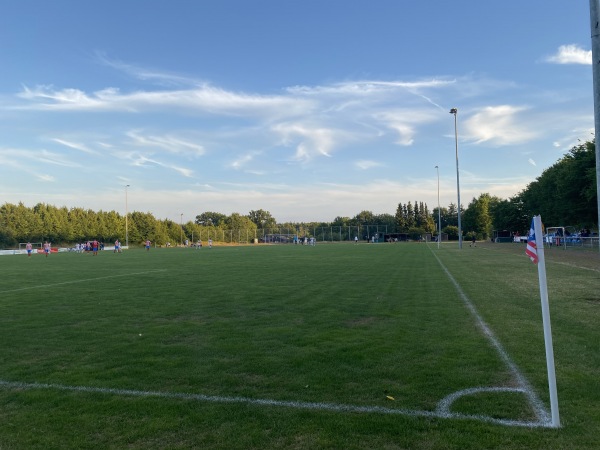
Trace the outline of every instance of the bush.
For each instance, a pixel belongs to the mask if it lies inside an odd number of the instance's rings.
[[[451,225],[447,226],[442,229],[442,233],[446,233],[448,236],[448,240],[458,240],[458,228],[459,227]]]
[[[416,228],[410,228],[407,233],[409,236],[409,240],[419,241],[423,238],[426,233],[424,229],[414,227]]]
[[[474,237],[477,241],[478,237],[477,232],[471,231],[467,233],[466,233],[464,237],[465,240],[468,241],[472,241]]]

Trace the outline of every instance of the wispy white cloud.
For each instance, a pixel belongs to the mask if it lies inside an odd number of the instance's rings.
[[[378,162],[370,160],[359,160],[354,163],[357,168],[364,170],[370,169],[372,168],[381,166],[382,164]]]
[[[163,149],[170,153],[196,156],[202,156],[205,152],[204,147],[200,144],[169,135],[159,136],[150,135],[146,136],[142,135],[141,131],[132,130],[127,133],[127,135],[133,142],[137,146]]]
[[[295,145],[296,149],[294,159],[303,162],[307,162],[317,155],[330,157],[332,151],[335,147],[337,143],[343,140],[343,133],[333,129],[299,123],[280,123],[272,127],[273,131],[281,136],[281,143],[286,146]]]
[[[437,205],[436,190],[432,169],[420,179],[419,174],[428,158],[443,167],[446,154],[439,151],[440,140],[454,130],[445,103],[459,107],[459,138],[484,148],[520,144],[533,139],[542,127],[534,125],[541,122],[550,130],[554,126],[539,110],[524,106],[494,105],[494,93],[516,89],[511,82],[486,79],[473,75],[455,79],[441,78],[406,81],[356,81],[284,88],[277,95],[235,92],[203,82],[142,69],[113,61],[106,64],[139,80],[161,84],[161,90],[153,90],[154,86],[129,91],[107,88],[92,92],[79,89],[57,89],[51,86],[24,88],[17,100],[31,110],[41,111],[40,116],[59,111],[70,119],[64,130],[53,130],[54,142],[77,152],[63,151],[52,164],[69,162],[65,155],[84,164],[82,154],[97,151],[119,160],[111,162],[105,178],[93,185],[95,191],[101,190],[108,178],[117,186],[132,184],[140,194],[130,193],[130,207],[139,210],[152,211],[159,217],[176,217],[192,205],[202,204],[203,209],[228,213],[260,208],[272,211],[278,219],[291,220],[330,219],[337,215],[355,214],[362,209],[389,213],[399,201],[422,200]],[[505,198],[523,187],[520,180],[498,180],[470,178],[462,173],[465,199],[485,191]],[[36,164],[47,165],[40,157],[50,158],[54,155],[36,155]],[[402,162],[397,157],[399,145],[412,150],[402,152]],[[563,137],[554,134],[549,139],[563,143]],[[532,153],[531,158],[542,164],[539,153]],[[337,177],[341,166],[352,169]],[[443,204],[456,201],[449,193]],[[172,187],[186,186],[189,190],[168,190]],[[442,192],[453,192],[452,182]],[[271,183],[250,183],[256,180],[267,180]],[[386,177],[400,180],[392,182],[380,179]],[[75,122],[78,128],[75,136],[72,130]],[[326,179],[336,180],[329,184],[321,183]]]
[[[399,110],[395,109],[376,113],[372,115],[376,120],[398,133],[399,137],[395,141],[398,145],[405,146],[413,145],[418,126],[430,122],[433,118],[432,114],[427,111],[420,111],[416,109],[410,110]]]
[[[536,162],[531,158],[528,159],[529,164],[530,164],[535,167],[536,166]]]
[[[225,115],[238,115],[259,114],[267,117],[276,113],[280,116],[288,116],[311,111],[313,107],[312,101],[285,96],[248,94],[232,92],[205,84],[196,88],[184,90],[140,91],[129,93],[121,93],[119,89],[109,88],[90,93],[72,88],[58,90],[50,86],[24,87],[17,97],[30,102],[17,108],[21,109],[69,111],[110,111],[135,112],[146,111],[150,108],[183,108],[189,111]]]
[[[244,168],[246,165],[255,159],[255,157],[262,153],[257,151],[252,151],[245,154],[241,155],[236,158],[230,163],[230,167],[237,170]],[[262,172],[253,171],[257,174],[262,174]]]
[[[184,176],[189,178],[193,177],[194,171],[188,168],[176,166],[171,166],[163,165],[166,167],[176,171],[177,172]]]
[[[136,79],[146,81],[153,81],[159,84],[172,86],[177,85],[198,85],[203,83],[203,82],[193,78],[163,71],[150,69],[133,64],[110,58],[103,52],[98,51],[95,55],[98,62],[103,65],[124,73]]]
[[[57,138],[53,138],[52,141],[56,142],[69,148],[77,150],[88,154],[96,155],[99,153],[89,148],[84,144],[78,143],[73,142],[62,139]]]
[[[141,168],[143,167],[156,166],[175,171],[175,172],[179,173],[185,177],[191,178],[194,174],[194,170],[184,167],[182,167],[176,164],[166,163],[137,152],[122,152],[122,153],[114,155],[122,159],[128,160],[132,166]]]
[[[523,123],[519,115],[528,108],[508,105],[501,105],[499,106],[489,106],[484,108],[467,118],[464,122],[465,136],[470,140],[475,141],[476,144],[487,143],[499,146],[510,145],[527,142],[537,136],[537,132]]]
[[[70,168],[79,168],[79,164],[64,158],[63,155],[58,154],[44,150],[35,150],[8,148],[0,148],[0,166],[13,169],[15,172],[28,175],[45,182],[51,182],[55,181],[55,177],[49,173],[52,172],[51,166],[56,166]]]
[[[561,64],[575,64],[592,65],[592,50],[585,50],[577,45],[572,44],[570,45],[564,45],[560,46],[555,54],[545,58],[546,62]]]
[[[383,81],[373,80],[351,81],[322,86],[294,86],[287,88],[287,91],[296,95],[321,95],[326,94],[330,95],[334,94],[339,95],[371,95],[375,93],[386,92],[399,89],[404,90],[417,90],[423,88],[429,88],[427,89],[446,87],[451,84],[455,83],[455,80],[435,79],[408,81]]]

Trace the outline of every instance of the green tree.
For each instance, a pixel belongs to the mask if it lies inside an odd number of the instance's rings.
[[[351,220],[352,223],[358,225],[363,225],[367,224],[370,225],[375,224],[375,218],[374,214],[370,211],[363,210],[358,214]]]
[[[337,216],[330,225],[331,226],[347,226],[350,224],[351,220],[349,217],[345,217]]]
[[[395,218],[396,228],[397,232],[403,232],[407,227],[406,228],[405,206],[401,203],[399,203],[396,209]]]
[[[453,225],[448,225],[442,229],[442,233],[447,234],[449,240],[458,240],[458,227]]]
[[[432,216],[429,212],[428,208],[426,203],[420,202],[418,206],[417,223],[417,227],[422,229],[426,233],[432,233],[436,230],[436,226]]]
[[[493,228],[500,231],[506,230],[512,232],[518,232],[523,235],[528,231],[532,214],[528,214],[525,210],[520,194],[508,200],[501,200],[495,203],[490,206],[490,213],[492,217]]]
[[[224,220],[224,229],[229,231],[230,240],[231,242],[244,241],[248,239],[253,239],[257,234],[257,228],[255,223],[251,221],[249,217],[237,213],[233,213]]]
[[[276,220],[272,216],[270,212],[261,209],[257,210],[251,210],[248,214],[248,218],[255,224],[257,229],[272,229],[276,228],[277,224]]]
[[[204,212],[196,216],[195,223],[200,225],[211,226],[219,226],[223,222],[224,222],[227,217],[226,215],[221,213],[215,212]]]
[[[443,229],[445,226],[449,224],[448,219],[448,208],[440,207],[439,210],[440,212],[438,216],[438,208],[436,207],[433,211],[431,216],[433,221],[435,222],[434,229],[434,230],[438,230],[438,219],[441,219],[441,227],[439,227],[439,228]]]
[[[415,214],[414,209],[410,202],[409,201],[406,205],[405,214],[405,225],[406,229],[414,228],[416,225]]]
[[[380,226],[387,230],[388,233],[395,233],[397,228],[395,216],[390,214],[385,213],[383,214],[379,214],[374,216],[374,220],[375,224]]]
[[[161,236],[161,242],[158,242],[157,221],[151,213],[144,213],[135,211],[130,213],[129,226],[129,239],[130,243],[141,243],[148,239],[157,244],[165,244],[165,235]]]
[[[545,224],[552,225],[572,225],[589,228],[595,226],[597,219],[597,199],[595,165],[595,143],[591,141],[575,146],[567,154],[551,167],[547,169],[520,194],[525,210],[531,215],[540,213]]]
[[[474,232],[478,239],[486,239],[491,235],[492,229],[492,218],[490,214],[490,203],[497,203],[499,199],[495,198],[494,199],[487,193],[482,193],[479,197],[472,200],[462,217],[463,219],[462,225],[463,231]]]
[[[168,243],[172,245],[178,245],[184,242],[187,238],[184,232],[184,228],[180,224],[168,219],[159,222],[157,225],[154,238],[157,244],[161,245],[165,245]]]

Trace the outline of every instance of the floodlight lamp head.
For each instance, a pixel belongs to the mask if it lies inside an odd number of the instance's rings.
[[[456,116],[457,112],[457,108],[453,108],[450,110],[450,114],[455,114]]]

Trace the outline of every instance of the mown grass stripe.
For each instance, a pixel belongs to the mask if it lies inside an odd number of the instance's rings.
[[[131,273],[127,273],[116,275],[112,275],[90,278],[85,279],[73,280],[63,282],[47,284],[43,285],[35,285],[2,291],[0,291],[0,295],[10,293],[29,290],[36,289],[41,289],[65,285],[83,283],[108,279],[141,275],[152,273],[163,272],[168,270],[166,269],[157,269],[141,272]]]

